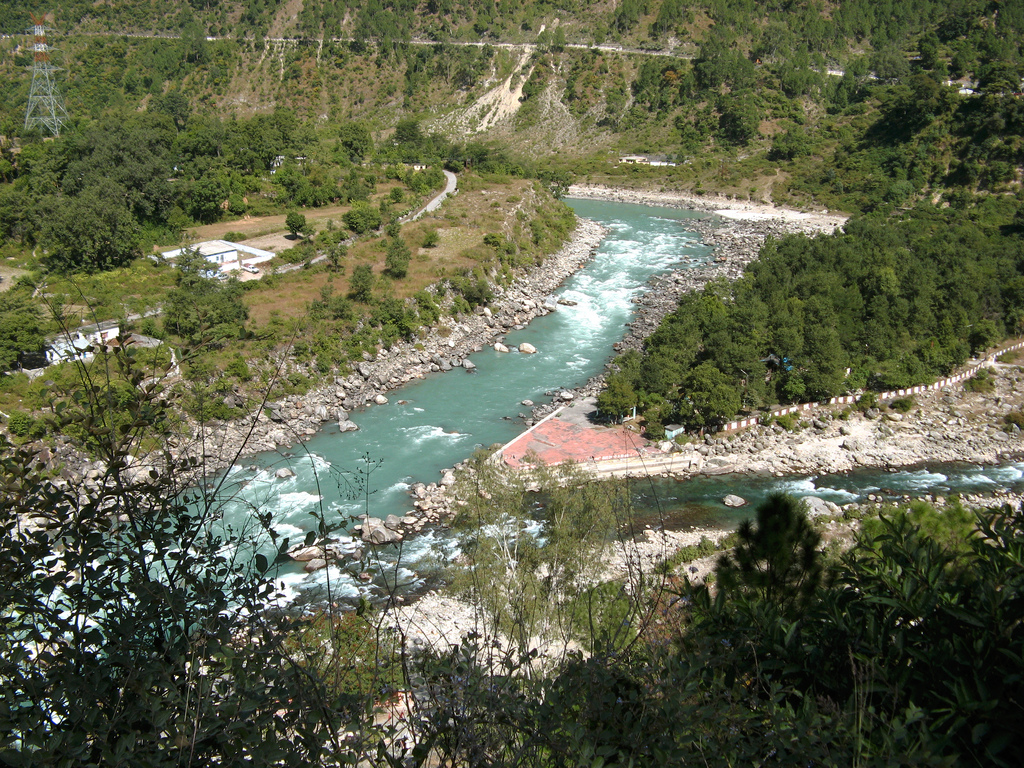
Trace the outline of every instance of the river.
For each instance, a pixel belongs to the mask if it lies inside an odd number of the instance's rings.
[[[460,369],[432,375],[390,393],[390,403],[350,414],[359,431],[342,433],[332,424],[282,460],[296,475],[286,479],[274,478],[283,457],[277,453],[258,456],[227,473],[225,519],[237,530],[247,528],[253,507],[272,510],[277,532],[297,541],[321,523],[342,528],[365,511],[378,518],[410,510],[408,491],[412,483],[439,481],[439,471],[469,457],[477,448],[507,442],[523,430],[524,400],[544,401],[546,392],[581,384],[604,368],[633,313],[635,300],[651,277],[677,268],[705,264],[711,252],[686,225],[704,214],[674,209],[587,200],[569,200],[578,215],[600,221],[610,231],[592,261],[565,282],[555,295],[577,302],[540,318],[505,338],[510,347],[529,341],[539,352],[533,355],[499,353],[489,349],[471,356],[477,368],[472,374]],[[657,524],[729,527],[747,514],[725,509],[719,501],[726,493],[736,493],[754,501],[777,488],[818,495],[843,504],[875,489],[891,489],[895,492],[948,492],[949,480],[971,482],[972,469],[946,469],[903,476],[874,473],[815,481],[807,478],[771,480],[716,478],[678,483],[667,481],[635,484],[637,505]],[[334,597],[378,594],[384,565],[362,565],[307,574],[287,567],[281,579],[293,593],[319,587],[329,578]],[[447,543],[443,532],[428,532],[401,545],[376,552],[389,563],[402,562],[394,576],[403,590],[415,591],[425,585],[433,547]],[[1016,465],[989,472],[978,488],[1021,485],[1024,467]],[[361,567],[376,577],[366,584],[355,577]]]

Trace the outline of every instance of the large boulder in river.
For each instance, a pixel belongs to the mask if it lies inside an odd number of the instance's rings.
[[[477,365],[467,358],[463,360],[462,365],[463,368],[468,371],[472,371],[476,369]]]
[[[510,351],[507,346],[500,342],[496,342],[494,345],[494,351],[501,353],[506,353]]]
[[[537,352],[537,349],[530,343],[525,342],[520,344],[518,348],[520,353],[527,354],[533,354]]]
[[[731,494],[723,497],[723,504],[729,507],[742,507],[747,503],[745,499],[736,495]]]
[[[365,516],[362,523],[359,527],[362,540],[374,544],[380,545],[398,542],[402,540],[402,536],[399,532],[389,529],[382,519]]]
[[[376,545],[382,545],[400,542],[403,538],[401,534],[385,527],[379,527],[363,533],[363,540]]]
[[[318,545],[306,546],[301,544],[290,549],[288,553],[292,560],[300,562],[308,562],[315,559],[326,559],[326,553],[323,546]]]
[[[813,496],[808,496],[803,499],[810,517],[838,515],[842,513],[842,509],[835,503]]]
[[[384,394],[379,394],[374,398],[374,402],[378,405],[383,405],[388,403],[388,399]]]
[[[275,477],[279,479],[286,479],[295,476],[295,472],[289,468],[283,467],[275,471]]]

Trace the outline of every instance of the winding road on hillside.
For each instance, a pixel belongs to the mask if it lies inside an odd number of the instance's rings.
[[[691,59],[696,58],[697,52],[671,49],[651,49],[627,47],[615,44],[602,44],[564,43],[558,48],[582,50],[595,50],[605,53],[610,53]],[[524,50],[532,52],[539,48],[545,50],[552,48],[552,44],[542,44],[527,42],[473,41],[447,40],[444,41],[415,38],[400,42],[400,44],[420,46],[490,47],[494,48]],[[296,37],[265,37],[264,42],[280,45],[301,45],[316,44],[321,47],[324,42],[341,43],[355,42],[355,38],[349,37],[319,38]],[[179,39],[181,35],[161,33],[75,32],[76,36],[115,37],[146,39]],[[208,42],[239,39],[232,36],[206,36]],[[22,35],[0,35],[0,38],[20,37]],[[360,42],[376,42],[372,40],[364,40]],[[250,42],[255,38],[247,38]]]
[[[454,195],[457,191],[457,178],[455,174],[447,170],[443,170],[446,180],[446,185],[443,191],[431,200],[420,210],[410,217],[407,221],[413,221],[417,220],[427,213],[437,210],[444,201],[450,195]]]
[[[427,213],[437,210],[447,197],[457,192],[457,176],[453,173],[444,169],[443,173],[446,178],[446,186],[439,194],[429,201],[419,210],[408,218],[399,219],[404,222],[415,221]],[[304,264],[293,264],[276,268],[276,273],[280,274],[303,268]],[[309,263],[314,264],[320,263],[326,259],[326,255],[321,254],[312,259]],[[354,242],[357,236],[353,236],[348,242]]]

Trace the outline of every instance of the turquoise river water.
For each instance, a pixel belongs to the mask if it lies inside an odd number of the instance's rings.
[[[389,394],[390,403],[350,414],[360,430],[341,434],[333,424],[289,455],[263,454],[229,471],[224,488],[225,520],[236,530],[248,528],[253,508],[272,510],[276,531],[298,541],[323,518],[331,525],[341,525],[365,511],[376,517],[405,513],[410,507],[409,488],[413,483],[438,481],[440,471],[468,457],[478,447],[507,442],[523,430],[521,400],[545,401],[545,391],[576,386],[603,370],[633,313],[633,300],[652,276],[706,262],[710,251],[687,225],[701,214],[681,210],[588,200],[569,200],[578,215],[603,223],[610,231],[592,261],[565,282],[555,294],[578,303],[534,320],[526,329],[507,334],[509,346],[529,342],[539,350],[536,355],[504,354],[487,349],[472,356],[477,371],[472,374],[459,369],[426,377]],[[799,495],[814,494],[843,504],[870,492],[915,493],[982,490],[1024,486],[1024,464],[997,468],[945,467],[895,473],[867,472],[842,477],[769,479],[718,477],[685,482],[635,482],[635,499],[653,525],[733,527],[748,512],[725,509],[719,502],[726,493],[736,493],[753,502],[775,490],[788,490]],[[362,566],[376,577],[364,585],[348,569],[332,568],[308,576],[297,569],[281,574],[288,590],[316,594],[329,578],[334,597],[380,594],[382,578],[395,579],[402,590],[415,592],[429,582],[429,562],[436,547],[452,546],[441,530],[374,552],[383,562]],[[274,478],[275,469],[288,465],[297,475],[283,480]]]

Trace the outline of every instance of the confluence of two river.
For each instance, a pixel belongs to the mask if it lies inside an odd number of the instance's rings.
[[[225,503],[225,520],[237,530],[247,530],[252,508],[271,509],[277,531],[296,542],[317,526],[320,515],[337,524],[368,511],[376,517],[405,513],[410,507],[408,491],[413,483],[438,481],[439,471],[467,458],[478,447],[508,442],[522,431],[523,400],[542,401],[546,392],[575,387],[601,371],[633,315],[634,301],[652,277],[672,270],[706,263],[711,251],[686,224],[706,214],[683,210],[590,200],[570,200],[578,215],[601,222],[610,231],[593,259],[564,283],[555,295],[577,303],[536,319],[522,330],[507,334],[506,345],[532,344],[539,352],[532,355],[499,353],[488,349],[471,356],[476,368],[473,375],[458,369],[409,384],[391,394],[391,403],[350,414],[359,431],[341,433],[331,424],[291,456],[268,454],[255,457],[250,468],[233,467],[226,489],[232,496]],[[641,506],[658,502],[662,510],[683,510],[686,523],[707,526],[731,525],[747,513],[725,513],[718,501],[727,493],[738,493],[754,501],[781,486],[797,493],[814,493],[841,503],[878,488],[900,488],[898,477],[875,478],[868,473],[855,479],[834,477],[824,485],[800,478],[777,481],[727,478],[681,484],[663,480],[638,499]],[[445,537],[433,531],[403,544],[402,567],[392,577],[405,589],[416,591],[423,580],[414,570]],[[283,577],[294,588],[314,587],[331,578],[333,595],[350,597],[378,590],[333,567],[309,576],[297,571]],[[949,474],[909,474],[904,487],[945,487]],[[1021,482],[1020,467],[1006,468],[998,482]],[[296,476],[282,480],[273,475],[283,460]]]

